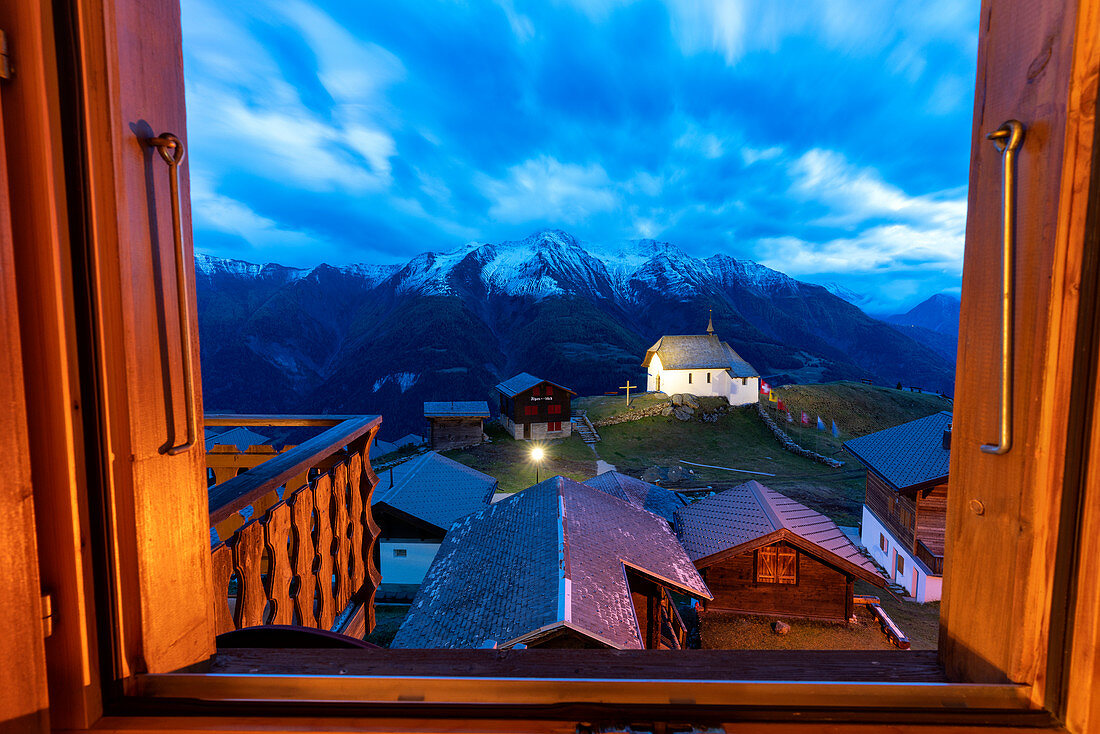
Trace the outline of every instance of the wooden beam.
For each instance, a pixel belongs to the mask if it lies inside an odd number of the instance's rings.
[[[347,415],[272,415],[250,414],[208,414],[204,416],[204,426],[228,426],[232,427],[247,426],[324,427],[338,425],[347,420],[356,418],[361,416]]]

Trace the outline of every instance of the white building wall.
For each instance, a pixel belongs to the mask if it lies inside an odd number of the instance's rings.
[[[916,601],[921,602],[939,601],[942,593],[942,577],[928,575],[907,548],[893,536],[890,530],[864,504],[861,527],[861,542],[875,560],[892,574],[893,581],[903,586]],[[898,574],[896,560],[897,555],[903,556],[904,564],[904,571]],[[887,549],[883,550],[880,544],[880,535],[885,537]]]
[[[415,540],[389,539],[379,539],[379,548],[382,582],[388,584],[421,584],[427,571],[440,547],[440,543]],[[405,556],[395,556],[394,550],[405,550]]]
[[[697,396],[715,396],[726,397],[731,405],[743,405],[757,402],[759,393],[759,377],[744,378],[744,385],[741,378],[731,378],[726,370],[720,369],[669,370],[663,369],[658,355],[654,355],[649,367],[647,377],[647,390],[651,392],[662,392],[668,395],[679,393],[685,393]],[[708,373],[711,377],[708,383]]]

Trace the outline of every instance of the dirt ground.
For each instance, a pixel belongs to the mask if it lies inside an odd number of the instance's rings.
[[[776,634],[772,629],[772,624],[777,618],[713,611],[705,611],[700,614],[701,647],[705,649],[758,649],[777,650],[781,649],[878,650],[897,650],[883,634],[877,621],[865,608],[857,607],[857,622],[851,625],[795,619],[783,619],[792,629],[785,635]]]

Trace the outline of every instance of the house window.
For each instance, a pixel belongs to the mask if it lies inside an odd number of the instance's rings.
[[[693,378],[693,374],[689,372],[688,375],[688,384],[692,384]]]
[[[880,543],[879,541],[880,549],[884,552],[886,552],[888,548],[887,542],[884,534],[880,533]]]
[[[795,584],[797,580],[797,552],[792,548],[773,546],[768,546],[757,550],[757,570],[756,577],[757,583]]]
[[[545,386],[544,394],[547,396],[552,396],[553,394],[553,390],[552,386],[548,385]]]
[[[532,416],[537,414],[537,406],[533,405],[529,405],[524,407],[524,415],[528,416]]]
[[[532,390],[531,392],[533,396],[538,396],[542,394],[541,391],[541,386],[535,386]]]
[[[711,382],[711,373],[709,372],[707,373],[706,374],[706,380],[709,385]]]
[[[393,557],[397,558],[400,557],[407,557],[407,549],[401,548],[393,548]]]
[[[560,414],[562,405],[548,405],[548,414]]]
[[[904,574],[905,570],[905,561],[903,556],[900,553],[896,555],[896,574]]]
[[[743,377],[742,376],[741,381],[742,385],[745,386],[747,385],[747,378]]]
[[[562,421],[552,421],[547,423],[547,428],[548,432],[560,432],[562,429]]]

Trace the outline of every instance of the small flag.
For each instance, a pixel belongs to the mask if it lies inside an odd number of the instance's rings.
[[[801,421],[802,425],[810,425],[810,417],[805,411],[801,411]]]
[[[825,430],[825,426],[826,427],[824,422],[820,416],[818,416],[817,419],[817,430]]]
[[[789,410],[787,412],[787,420],[790,424],[794,422],[793,417]]]
[[[837,424],[836,424],[835,420],[832,420],[832,434],[835,438],[839,436],[839,432]]]
[[[760,393],[765,395],[770,394],[771,388],[763,379],[760,383]]]
[[[769,392],[769,401],[775,403],[779,402],[778,401],[778,396],[773,392]]]
[[[781,399],[778,400],[777,409],[780,411],[785,411],[786,409],[785,402]]]

